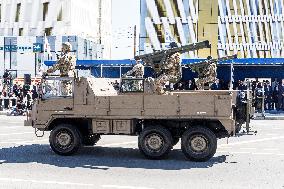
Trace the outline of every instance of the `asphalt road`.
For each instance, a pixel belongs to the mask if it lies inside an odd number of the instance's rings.
[[[0,116],[0,189],[21,188],[25,189],[36,188],[65,188],[122,189],[158,189],[211,188],[284,188],[284,121],[276,120],[260,120],[251,122],[252,130],[257,130],[257,133],[246,134],[227,139],[218,140],[218,151],[210,161],[201,163],[191,162],[185,159],[180,149],[180,142],[166,160],[146,160],[139,152],[137,148],[137,137],[121,136],[104,136],[95,147],[83,148],[76,156],[64,157],[54,154],[50,148],[48,142],[49,133],[45,133],[45,137],[39,138],[35,137],[32,127],[23,127],[23,117],[12,117]]]

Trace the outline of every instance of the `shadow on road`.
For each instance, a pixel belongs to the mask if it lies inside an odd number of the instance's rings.
[[[209,168],[215,165],[226,161],[226,155],[219,156],[215,156],[206,162],[193,162],[187,161],[180,150],[173,150],[170,154],[168,159],[164,160],[149,160],[144,158],[140,153],[138,149],[110,147],[101,147],[99,146],[84,148],[77,154],[72,156],[61,156],[54,154],[48,145],[32,144],[34,145],[29,145],[0,149],[0,165],[8,163],[30,163],[35,162],[37,163],[51,165],[59,167],[80,168],[107,170],[112,167],[136,168],[149,169],[177,170],[197,168]]]

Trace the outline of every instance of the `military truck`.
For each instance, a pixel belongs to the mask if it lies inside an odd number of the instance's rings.
[[[181,137],[181,148],[185,156],[192,161],[206,161],[212,157],[215,153],[217,148],[217,138],[229,137],[235,134],[236,125],[241,124],[236,116],[237,114],[237,98],[238,96],[236,91],[173,91],[163,95],[152,94],[144,92],[143,87],[139,89],[128,88],[134,80],[125,78],[121,84],[124,90],[120,91],[115,90],[108,79],[91,77],[75,79],[73,78],[51,77],[47,77],[42,84],[42,96],[34,102],[32,110],[28,115],[25,125],[34,127],[38,131],[51,131],[49,139],[50,145],[53,151],[60,155],[71,155],[78,151],[81,146],[95,145],[102,135],[127,135],[138,136],[138,147],[142,154],[151,159],[158,159],[165,158]],[[62,82],[69,83],[68,94],[65,89],[62,91]],[[139,80],[143,82],[144,78]],[[241,119],[242,122],[246,120]]]
[[[42,80],[40,97],[33,104],[32,110],[27,116],[25,125],[34,127],[37,131],[51,131],[49,140],[52,150],[59,155],[71,155],[77,152],[81,146],[95,145],[102,135],[125,135],[138,136],[138,146],[141,153],[146,157],[152,159],[161,159],[166,157],[181,138],[181,149],[185,156],[192,161],[207,161],[215,154],[217,147],[217,139],[232,136],[238,131],[240,126],[245,122],[249,123],[249,101],[245,99],[248,95],[239,95],[237,91],[166,91],[162,94],[157,94],[147,87],[147,78],[122,78],[119,91],[115,90],[109,79],[92,77],[80,78],[48,76]],[[178,48],[161,51],[135,58],[143,60],[154,69],[157,75],[162,73],[169,56],[177,52],[184,52],[209,47],[208,41],[198,43]]]

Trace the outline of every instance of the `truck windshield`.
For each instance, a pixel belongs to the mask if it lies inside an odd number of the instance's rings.
[[[42,84],[42,91],[43,95],[42,95],[44,99],[51,98],[70,97],[74,96],[73,95],[73,78],[48,78],[47,80],[46,78]]]

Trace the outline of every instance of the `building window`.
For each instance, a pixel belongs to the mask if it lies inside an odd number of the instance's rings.
[[[45,34],[46,36],[50,36],[52,33],[52,27],[48,28],[45,28]]]
[[[20,13],[21,7],[21,3],[18,3],[17,6],[15,20],[15,22],[19,22]]]
[[[62,21],[62,17],[63,13],[62,7],[61,6],[59,13],[57,17],[57,21]]]
[[[23,36],[23,28],[19,28],[19,36]]]
[[[49,2],[45,2],[47,3],[43,3],[43,21],[45,21],[47,16],[48,10],[48,8]]]

